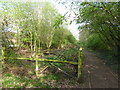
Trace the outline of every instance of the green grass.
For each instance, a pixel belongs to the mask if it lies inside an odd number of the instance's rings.
[[[46,84],[42,81],[38,79],[34,79],[23,77],[18,76],[13,74],[7,73],[5,74],[3,74],[3,78],[2,87],[5,88],[16,88],[31,87],[36,87],[45,88],[49,88],[52,87]],[[44,81],[47,79],[51,79],[49,80],[54,79],[56,79],[54,80],[58,79],[58,77],[53,75],[48,75],[43,77],[40,79],[44,79]]]
[[[21,87],[21,83],[22,85],[24,78],[22,81],[21,78],[18,76],[16,76],[12,74],[8,73],[7,73],[3,75],[3,79],[4,81],[2,83],[2,87],[7,88],[8,88],[12,87],[10,88],[14,87],[17,88],[15,87],[20,88]]]
[[[42,78],[46,80],[59,80],[60,78],[60,76],[55,74],[49,74],[42,77]]]

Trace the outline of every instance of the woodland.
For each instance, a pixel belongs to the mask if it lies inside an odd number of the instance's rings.
[[[91,83],[95,81],[87,81],[86,77],[87,73],[85,73],[87,69],[85,67],[91,65],[91,62],[89,64],[89,60],[93,60],[92,62],[96,62],[96,67],[98,66],[100,68],[94,74],[98,73],[102,69],[105,74],[108,70],[106,68],[109,67],[114,76],[120,73],[119,64],[120,52],[120,2],[86,2],[72,1],[68,4],[69,3],[64,1],[54,0],[59,4],[63,5],[67,8],[71,8],[64,15],[60,14],[53,3],[45,1],[41,2],[15,2],[4,0],[0,1],[0,16],[1,44],[2,48],[1,49],[1,77],[0,82],[2,88],[86,88],[91,88],[92,86],[87,87],[88,84],[84,82],[89,82]],[[71,31],[67,27],[67,25],[71,25],[74,22],[79,25],[78,29],[79,31],[79,40],[77,40]],[[94,57],[91,53],[95,54],[100,60],[105,63],[105,67],[103,66],[106,70],[105,73],[103,68],[101,69],[103,64],[97,65],[98,60],[94,61],[93,59]],[[73,12],[75,17],[71,21],[70,19],[72,16]],[[101,84],[102,82],[97,81]]]

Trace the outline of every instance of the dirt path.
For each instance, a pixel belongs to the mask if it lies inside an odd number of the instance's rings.
[[[83,83],[85,83],[81,86],[84,88],[118,88],[118,78],[117,74],[116,74],[107,66],[106,66],[102,60],[99,59],[101,58],[96,57],[96,55],[91,52],[87,51],[88,50],[83,50],[83,59],[84,57],[83,61],[84,59],[83,64],[83,75],[84,73],[83,77],[84,75]]]

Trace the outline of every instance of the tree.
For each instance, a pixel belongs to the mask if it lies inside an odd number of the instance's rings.
[[[119,50],[120,46],[119,42],[120,38],[119,33],[120,35],[119,26],[119,10],[118,12],[119,8],[119,4],[120,2],[98,2],[94,3],[90,2],[84,2],[86,3],[81,3],[80,14],[80,16],[78,20],[78,23],[85,23],[83,24],[85,25],[80,28],[84,30],[86,29],[90,32],[88,33],[97,33],[103,42],[107,43],[105,44],[108,45],[113,51],[114,49],[116,54],[116,50]]]

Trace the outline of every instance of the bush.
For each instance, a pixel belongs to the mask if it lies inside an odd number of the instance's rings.
[[[67,50],[63,50],[58,53],[57,52],[57,56],[63,59],[64,60],[73,61],[77,61],[78,59],[78,49],[76,48],[70,48]]]
[[[91,34],[88,38],[86,44],[87,47],[92,49],[95,50],[106,50],[107,48],[107,47],[103,41],[101,39],[98,34]]]

